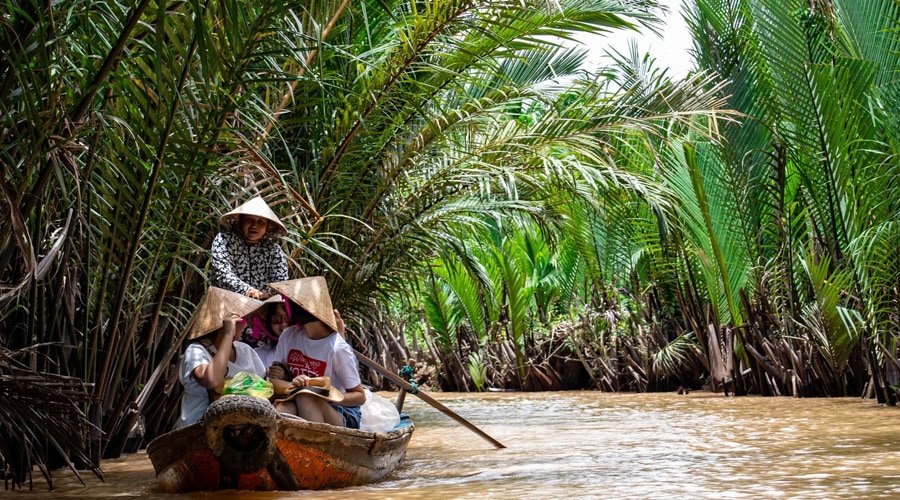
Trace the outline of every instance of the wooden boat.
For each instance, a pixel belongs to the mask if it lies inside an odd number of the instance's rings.
[[[148,452],[162,490],[168,492],[206,491],[223,489],[272,490],[326,489],[360,485],[380,480],[397,468],[403,459],[414,428],[411,421],[403,419],[397,427],[387,433],[376,433],[311,422],[276,413],[269,401],[245,396],[226,396],[212,403],[202,419],[198,423],[161,435],[148,444]]]

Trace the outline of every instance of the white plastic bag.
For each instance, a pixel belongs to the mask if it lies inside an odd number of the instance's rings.
[[[365,389],[366,401],[361,407],[362,416],[360,426],[361,430],[373,432],[386,432],[392,430],[400,421],[399,413],[393,403],[386,399],[372,392],[367,388]]]

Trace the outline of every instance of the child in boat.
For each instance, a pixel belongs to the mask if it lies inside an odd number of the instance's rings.
[[[221,395],[226,379],[241,371],[253,372],[261,377],[266,377],[266,368],[252,347],[238,340],[238,335],[245,323],[243,317],[260,308],[260,301],[223,289],[211,286],[195,314],[188,337],[191,342],[179,361],[179,379],[185,389],[182,397],[180,419],[175,425],[179,428],[195,423],[202,417],[210,403]]]
[[[216,234],[211,247],[211,285],[262,300],[272,295],[267,283],[288,280],[288,268],[286,255],[275,238],[285,235],[287,230],[275,214],[261,197],[255,197],[222,216],[219,222],[226,230]]]
[[[338,332],[344,326],[338,313],[333,309],[325,280],[320,276],[270,284],[273,290],[280,293],[287,299],[289,320],[293,325],[284,330],[276,348],[275,360],[287,369],[287,374],[277,366],[270,368],[269,375],[277,396],[286,398],[276,401],[276,409],[281,412],[299,416],[305,420],[358,429],[361,418],[360,406],[364,404],[366,399],[359,375],[356,357],[353,350]]]
[[[266,304],[257,316],[252,319],[253,325],[254,335],[259,338],[264,338],[265,342],[260,345],[255,349],[257,353],[262,361],[264,366],[271,366],[275,359],[275,350],[279,339],[285,328],[290,325],[287,314],[284,300],[280,294],[276,294],[265,301]]]

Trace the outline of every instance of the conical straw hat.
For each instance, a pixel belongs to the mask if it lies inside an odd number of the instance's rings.
[[[231,314],[236,314],[243,317],[258,309],[264,302],[231,291],[215,287],[210,287],[194,315],[188,336],[189,341],[217,330],[224,325],[224,321]]]
[[[236,227],[241,215],[251,215],[265,218],[272,223],[266,233],[274,237],[281,236],[287,233],[286,229],[280,220],[267,204],[262,197],[257,196],[222,216],[219,221],[221,225],[229,225]]]
[[[257,304],[255,309],[251,311],[247,314],[254,313],[263,313],[265,307],[271,304],[284,304],[284,299],[281,295],[277,293],[264,300],[256,300]]]
[[[291,401],[299,395],[304,394],[309,394],[323,399],[330,402],[339,403],[344,400],[344,394],[331,385],[330,377],[323,377],[311,378],[309,381],[309,386],[302,388],[293,390],[289,395],[284,398],[275,401],[279,402]]]
[[[325,278],[321,276],[310,277],[271,283],[268,285],[271,289],[281,294],[307,311],[324,323],[333,331],[337,331],[334,311]]]

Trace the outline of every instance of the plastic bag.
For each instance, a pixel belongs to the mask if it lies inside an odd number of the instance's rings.
[[[222,395],[243,395],[257,397],[267,400],[274,395],[274,388],[272,383],[251,372],[244,371],[240,371],[230,378],[226,379]]]
[[[392,430],[400,421],[400,415],[393,403],[365,388],[366,402],[361,407],[362,418],[360,424],[360,429],[365,431],[376,432],[386,432]]]

